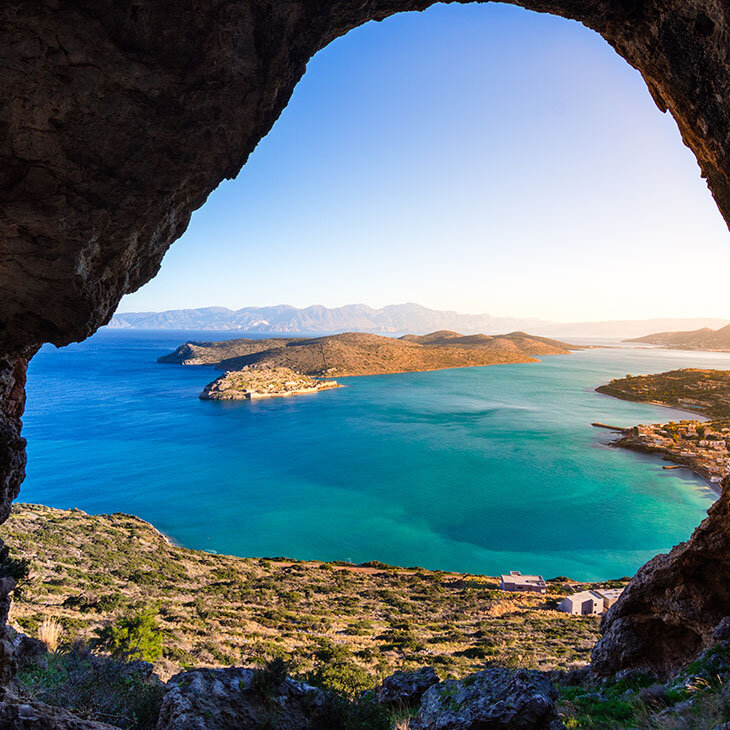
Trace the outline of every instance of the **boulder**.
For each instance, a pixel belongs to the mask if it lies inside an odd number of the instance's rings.
[[[424,693],[417,717],[410,725],[411,730],[544,730],[560,726],[555,707],[556,691],[547,676],[537,671],[490,668],[461,680],[449,680],[432,686]]]
[[[12,642],[14,657],[19,667],[22,667],[33,661],[45,656],[49,653],[45,644],[41,640],[30,637],[22,633],[18,633],[13,637]]]
[[[242,730],[246,728],[268,728],[272,730],[308,730],[324,701],[324,695],[320,690],[288,678],[279,681],[265,675],[265,671],[241,668],[199,669],[179,673],[170,679],[163,701],[156,730]]]
[[[716,641],[726,641],[730,640],[730,616],[726,616],[716,625],[712,631],[712,638]]]
[[[397,708],[404,707],[414,707],[418,705],[425,691],[430,687],[439,683],[439,679],[434,669],[427,666],[413,672],[398,671],[386,678],[376,692],[376,699],[378,703],[387,707]]]

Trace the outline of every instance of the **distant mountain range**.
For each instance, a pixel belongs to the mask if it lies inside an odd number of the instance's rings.
[[[377,333],[400,333],[404,332],[423,333],[441,330],[456,330],[466,333],[501,333],[548,324],[545,320],[535,319],[501,318],[484,315],[459,314],[452,311],[437,311],[415,304],[389,305],[377,310],[362,303],[333,308],[316,305],[300,309],[287,305],[279,305],[268,307],[248,307],[236,310],[219,307],[137,313],[115,314],[109,326],[115,328],[145,329],[218,330],[238,330],[251,333],[332,333],[350,331]]]
[[[598,322],[557,323],[537,318],[496,317],[486,314],[462,314],[452,311],[433,310],[417,304],[388,305],[379,310],[360,303],[331,309],[320,305],[301,308],[285,305],[266,307],[247,307],[236,310],[221,307],[115,314],[108,327],[118,329],[215,330],[233,330],[249,333],[332,333],[352,331],[387,334],[400,333],[425,333],[440,330],[454,330],[468,334],[503,334],[519,330],[550,336],[589,337],[637,337],[661,330],[693,329],[703,327],[720,327],[730,324],[729,320],[706,318],[684,319],[622,320]]]
[[[716,330],[707,327],[692,331],[661,332],[630,340],[630,342],[638,342],[657,345],[673,349],[715,351],[725,352],[730,351],[730,325]]]

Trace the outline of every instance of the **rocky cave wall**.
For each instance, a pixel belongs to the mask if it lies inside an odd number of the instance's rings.
[[[89,336],[110,318],[122,295],[135,290],[155,275],[166,250],[185,230],[191,214],[222,179],[234,177],[284,108],[310,57],[332,40],[368,20],[381,20],[398,11],[427,9],[432,0],[134,0],[13,0],[0,5],[0,291],[0,521],[5,519],[24,475],[24,443],[20,434],[26,361],[42,343],[66,344]],[[658,107],[673,114],[685,142],[694,152],[723,216],[730,223],[730,10],[724,0],[522,0],[512,4],[577,20],[600,33],[643,76]],[[624,637],[635,623],[624,616]],[[683,631],[680,607],[676,625]]]

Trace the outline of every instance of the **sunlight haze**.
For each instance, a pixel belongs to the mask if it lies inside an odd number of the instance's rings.
[[[730,256],[727,228],[673,119],[657,110],[641,77],[595,33],[576,23],[504,5],[435,6],[428,12],[403,14],[359,28],[329,45],[311,61],[286,110],[235,181],[224,182],[194,216],[187,232],[170,250],[156,279],[122,301],[119,312],[215,306],[234,307],[277,304],[338,306],[359,301],[375,307],[409,301],[438,309],[566,321],[657,317],[730,316],[726,293]]]

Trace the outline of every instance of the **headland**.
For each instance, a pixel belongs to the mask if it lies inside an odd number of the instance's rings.
[[[661,424],[638,425],[621,431],[621,437],[612,445],[646,453],[657,454],[679,466],[686,466],[702,476],[715,491],[720,491],[720,483],[730,472],[730,372],[720,370],[682,369],[663,373],[617,379],[595,390],[622,399],[690,410],[710,420],[691,419]]]

